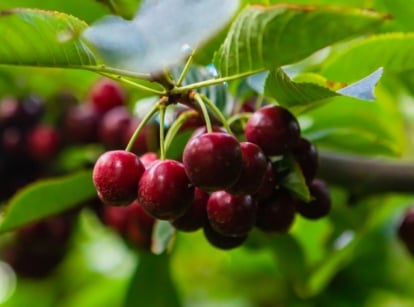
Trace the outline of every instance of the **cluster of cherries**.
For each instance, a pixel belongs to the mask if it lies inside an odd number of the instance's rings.
[[[122,135],[126,134],[125,140],[129,139],[128,124],[136,120],[126,108],[126,93],[117,83],[107,79],[100,79],[91,87],[85,103],[78,103],[77,98],[68,93],[59,94],[50,105],[39,97],[32,95],[21,98],[9,96],[0,99],[0,177],[5,179],[0,187],[0,201],[6,200],[24,186],[40,178],[61,174],[56,159],[63,148],[93,143],[102,144],[104,148],[109,149],[125,145]],[[47,276],[54,270],[64,257],[69,246],[76,219],[81,207],[87,206],[94,210],[104,223],[116,229],[130,241],[139,246],[148,246],[148,235],[144,236],[141,225],[146,225],[139,214],[131,213],[135,207],[131,206],[127,215],[131,225],[140,225],[138,229],[128,225],[125,220],[120,219],[126,208],[115,208],[104,206],[95,199],[86,204],[80,204],[76,209],[34,223],[16,230],[14,237],[0,248],[0,258],[9,263],[19,276],[31,278],[42,278]],[[155,124],[150,123],[146,127],[148,133],[143,133],[134,145],[133,149],[137,154],[156,149],[155,145],[147,143],[147,136],[151,134],[152,129],[159,130]],[[152,231],[153,218],[149,219],[150,227],[148,231]],[[48,110],[49,108],[58,105],[60,110]]]
[[[222,249],[229,249],[241,246],[254,226],[267,233],[282,233],[288,231],[294,220],[296,212],[307,218],[314,219],[326,216],[330,212],[331,202],[328,190],[324,182],[315,179],[318,162],[317,152],[314,145],[300,135],[300,128],[296,118],[286,109],[272,104],[261,108],[251,114],[244,129],[244,140],[240,141],[234,136],[223,128],[214,126],[209,129],[204,126],[195,129],[187,142],[182,154],[182,160],[160,159],[155,152],[148,152],[140,156],[132,152],[118,149],[104,152],[96,162],[93,172],[93,181],[101,201],[117,210],[128,212],[141,210],[140,215],[147,215],[146,233],[150,235],[155,219],[168,220],[179,231],[194,231],[202,228],[206,238],[212,245]],[[312,197],[311,202],[305,202],[299,199],[282,185],[283,180],[290,170],[285,168],[283,163],[284,157],[291,157],[299,167]],[[145,243],[152,243],[149,236]],[[124,231],[129,231],[123,223]]]

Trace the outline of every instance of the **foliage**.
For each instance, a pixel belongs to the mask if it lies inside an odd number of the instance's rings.
[[[236,101],[259,95],[266,103],[284,105],[298,116],[303,134],[317,145],[320,151],[363,156],[377,159],[408,160],[413,156],[413,75],[414,21],[412,9],[403,1],[287,0],[199,1],[195,3],[189,0],[142,1],[124,0],[100,1],[44,1],[34,4],[29,0],[11,1],[0,0],[0,97],[34,92],[46,96],[53,118],[61,107],[54,102],[52,95],[60,89],[69,90],[83,101],[91,84],[101,76],[109,77],[128,87],[131,109],[138,109],[155,96],[180,95],[196,90],[212,100],[219,111],[229,116]],[[413,285],[407,281],[414,272],[409,254],[397,241],[395,231],[400,215],[414,200],[412,190],[405,194],[378,193],[366,196],[350,194],[346,186],[332,186],[333,212],[329,217],[315,222],[297,218],[289,234],[272,236],[254,233],[244,247],[231,251],[219,251],[208,245],[199,232],[174,235],[171,229],[159,222],[155,233],[153,249],[158,255],[130,249],[86,210],[82,212],[69,255],[53,276],[41,283],[18,279],[16,288],[0,296],[4,306],[21,306],[31,302],[40,302],[35,306],[103,306],[107,304],[137,306],[218,306],[323,306],[328,305],[413,306]],[[4,233],[72,208],[94,197],[90,167],[80,170],[90,158],[89,148],[65,149],[56,163],[55,177],[28,184],[4,203],[0,232]],[[310,198],[303,176],[292,159],[285,162],[292,170],[283,185],[304,199]],[[176,135],[167,150],[167,156],[178,158],[189,132]],[[11,277],[7,268],[0,267],[0,274]],[[167,123],[171,130],[177,132],[180,127]],[[103,149],[96,145],[91,156]],[[184,66],[188,59],[192,60],[192,68]],[[181,81],[172,84],[170,78]]]

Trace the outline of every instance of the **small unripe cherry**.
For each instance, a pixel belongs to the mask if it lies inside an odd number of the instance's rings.
[[[137,186],[140,179],[145,170],[144,166],[135,154],[122,150],[107,151],[99,157],[93,169],[93,181],[100,199],[105,203],[109,205],[129,205],[137,196]]]

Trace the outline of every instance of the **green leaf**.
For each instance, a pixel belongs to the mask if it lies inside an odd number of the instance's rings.
[[[138,267],[131,281],[127,295],[123,307],[130,307],[140,306],[163,307],[168,306],[171,307],[177,307],[181,306],[178,295],[171,277],[170,268],[170,258],[168,254],[154,255],[148,252],[144,252],[139,254],[139,260]]]
[[[75,35],[83,30],[87,27],[86,23],[70,15],[56,12],[27,9],[12,9],[0,12],[0,31],[2,35],[0,47],[0,64],[32,66],[63,67],[68,67],[95,66],[97,61],[94,55],[88,47],[78,39],[71,39]]]
[[[215,56],[214,62],[219,71],[221,76],[227,76],[239,74],[251,74],[255,72],[295,62],[308,56],[320,49],[347,38],[366,32],[380,24],[384,16],[374,12],[348,8],[316,7],[281,4],[268,7],[255,5],[245,8],[233,23],[225,41]]]
[[[372,37],[352,44],[343,51],[329,60],[324,67],[321,73],[329,79],[347,82],[360,78],[366,75],[379,67],[384,67],[385,72],[392,72],[396,73],[414,69],[414,33],[387,33],[389,34],[377,35]]]
[[[228,0],[224,3],[220,0],[205,0],[196,2],[189,0],[168,0],[156,2],[150,2],[141,9],[132,21],[128,21],[116,16],[109,16],[99,21],[84,31],[83,36],[97,51],[102,57],[106,64],[131,71],[148,73],[149,72],[156,72],[176,64],[188,56],[187,46],[193,49],[199,47],[211,38],[228,23],[238,7],[238,0]],[[175,20],[171,22],[172,15]]]
[[[289,169],[289,173],[284,177],[281,184],[290,191],[296,196],[300,199],[306,202],[311,201],[311,195],[299,165],[294,159],[291,155],[285,155],[282,161],[283,166]]]
[[[381,155],[392,156],[401,155],[405,145],[405,138],[401,131],[403,131],[403,122],[397,108],[396,104],[391,105],[385,98],[383,89],[377,88],[378,101],[374,102],[367,102],[347,97],[338,97],[333,100],[329,104],[325,104],[306,113],[300,117],[301,126],[303,134],[314,142],[317,146],[350,153],[370,155]]]
[[[8,204],[2,221],[0,225],[0,233],[6,232],[64,211],[77,206],[90,199],[96,196],[96,191],[93,185],[91,171],[87,170],[66,177],[42,180],[29,185],[12,198]]]
[[[171,245],[175,238],[176,230],[169,221],[159,220],[155,224],[152,238],[152,242],[151,251],[155,254],[159,255],[166,251]]]
[[[378,69],[373,73],[363,79],[348,86],[336,92],[324,86],[308,82],[296,82],[290,79],[288,75],[280,68],[270,71],[270,72],[266,80],[265,87],[265,95],[276,99],[279,104],[288,107],[301,107],[301,109],[307,109],[315,105],[320,104],[322,100],[339,96],[347,96],[370,101],[375,99],[373,92],[374,88],[378,81],[382,73],[382,68]]]

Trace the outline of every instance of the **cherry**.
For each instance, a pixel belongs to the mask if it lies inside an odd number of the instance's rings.
[[[205,223],[207,219],[206,209],[208,198],[209,200],[209,194],[198,188],[195,188],[193,200],[191,205],[182,216],[172,222],[172,224],[175,228],[179,230],[188,232],[195,231],[201,228]]]
[[[97,141],[98,130],[98,126],[101,119],[101,114],[96,111],[91,105],[85,104],[81,104],[69,108],[63,119],[63,128],[65,137],[69,143],[80,144],[88,143]]]
[[[259,229],[265,232],[274,233],[272,232],[281,233],[286,232],[290,227],[294,220],[295,214],[295,210],[294,199],[288,191],[284,190],[277,190],[274,194],[270,199],[262,203],[259,202],[256,225]]]
[[[309,188],[311,195],[313,199],[308,203],[299,200],[295,202],[296,206],[296,211],[304,217],[310,219],[318,219],[326,216],[329,214],[331,207],[331,200],[328,188],[324,181],[316,179],[309,184]]]
[[[165,220],[173,220],[183,215],[190,206],[193,198],[193,188],[186,174],[184,167],[180,162],[172,160],[160,160],[152,163],[146,170],[139,181],[138,188],[138,201],[147,213],[158,219]]]
[[[204,134],[208,133],[207,127],[205,126],[200,126],[202,127],[197,127],[193,132],[190,137],[190,139],[201,135]],[[212,132],[223,133],[227,133],[224,127],[213,125],[212,128]]]
[[[138,155],[141,155],[149,151],[157,151],[159,148],[159,125],[153,121],[149,121],[143,128],[140,132],[138,136],[133,144],[131,151]],[[128,145],[129,141],[133,135],[140,122],[140,120],[134,117],[129,123],[124,131],[122,136],[123,146],[125,147]]]
[[[233,237],[224,236],[213,229],[210,225],[211,224],[206,223],[203,228],[203,230],[205,237],[210,244],[220,249],[227,250],[233,249],[239,247],[246,241],[247,237],[247,235],[243,236]]]
[[[224,191],[216,191],[211,194],[207,203],[207,212],[208,220],[213,229],[223,235],[228,236],[246,236],[256,223],[257,203],[256,201],[252,196],[248,195],[236,196]]]
[[[414,207],[410,207],[405,211],[403,216],[398,227],[398,231],[397,233],[399,238],[404,244],[410,253],[414,255]]]
[[[148,168],[150,164],[158,160],[159,158],[157,154],[153,152],[145,152],[140,158],[141,161],[145,167],[146,168]]]
[[[298,163],[307,182],[311,182],[315,177],[317,172],[318,164],[318,155],[317,151],[315,147],[311,142],[304,138],[300,138],[297,144],[294,145],[292,149],[292,154],[294,158]]]
[[[137,196],[137,185],[145,169],[141,162],[135,154],[121,150],[115,150],[106,152],[99,157],[93,169],[93,181],[100,199],[105,203],[111,205],[129,205]]]
[[[266,200],[270,198],[273,194],[275,190],[276,182],[275,170],[274,169],[275,167],[271,161],[269,161],[271,160],[267,161],[266,169],[262,180],[260,185],[257,191],[254,195],[259,201]]]
[[[234,184],[240,176],[242,164],[242,152],[238,140],[230,134],[213,132],[214,133],[205,133],[190,139],[186,145],[183,152],[183,161],[185,168],[187,174],[193,184],[207,191],[211,191],[225,189]]]
[[[117,106],[120,106],[124,104],[126,99],[126,95],[123,89],[116,82],[109,79],[104,78],[99,80],[94,84],[90,90],[89,94],[89,98],[92,104],[99,112],[104,113]]]
[[[241,142],[240,147],[242,151],[242,156],[243,160],[241,173],[238,179],[235,184],[230,187],[227,191],[233,194],[238,195],[249,194],[253,194],[258,191],[261,185],[263,179],[266,172],[267,164],[267,160],[265,155],[258,145],[248,142]]]
[[[52,126],[44,124],[34,127],[27,135],[27,145],[28,151],[36,159],[45,161],[54,157],[58,151],[60,146],[60,135],[56,129]]]
[[[129,111],[125,106],[119,106],[113,108],[104,115],[98,129],[98,134],[100,142],[108,149],[117,149],[125,147],[124,143],[123,138],[125,131],[128,127],[132,119],[132,116]]]
[[[121,207],[117,207],[105,205],[103,206],[102,221],[104,224],[113,229],[122,237],[134,246],[140,248],[149,249],[151,244],[152,232],[155,220],[152,216],[148,215],[140,205],[136,199],[132,203],[127,206]]]
[[[140,205],[136,199],[135,201],[128,206],[128,216],[126,228],[127,234],[127,238],[135,247],[142,248],[149,250],[151,246],[152,240],[152,235],[155,219],[146,212]]]
[[[285,150],[291,147],[298,142],[300,135],[300,129],[299,124],[295,117],[286,109],[280,106],[268,105],[253,113],[246,123],[245,132],[245,136],[247,141],[254,143],[260,146],[266,155],[274,156],[283,154]]]

